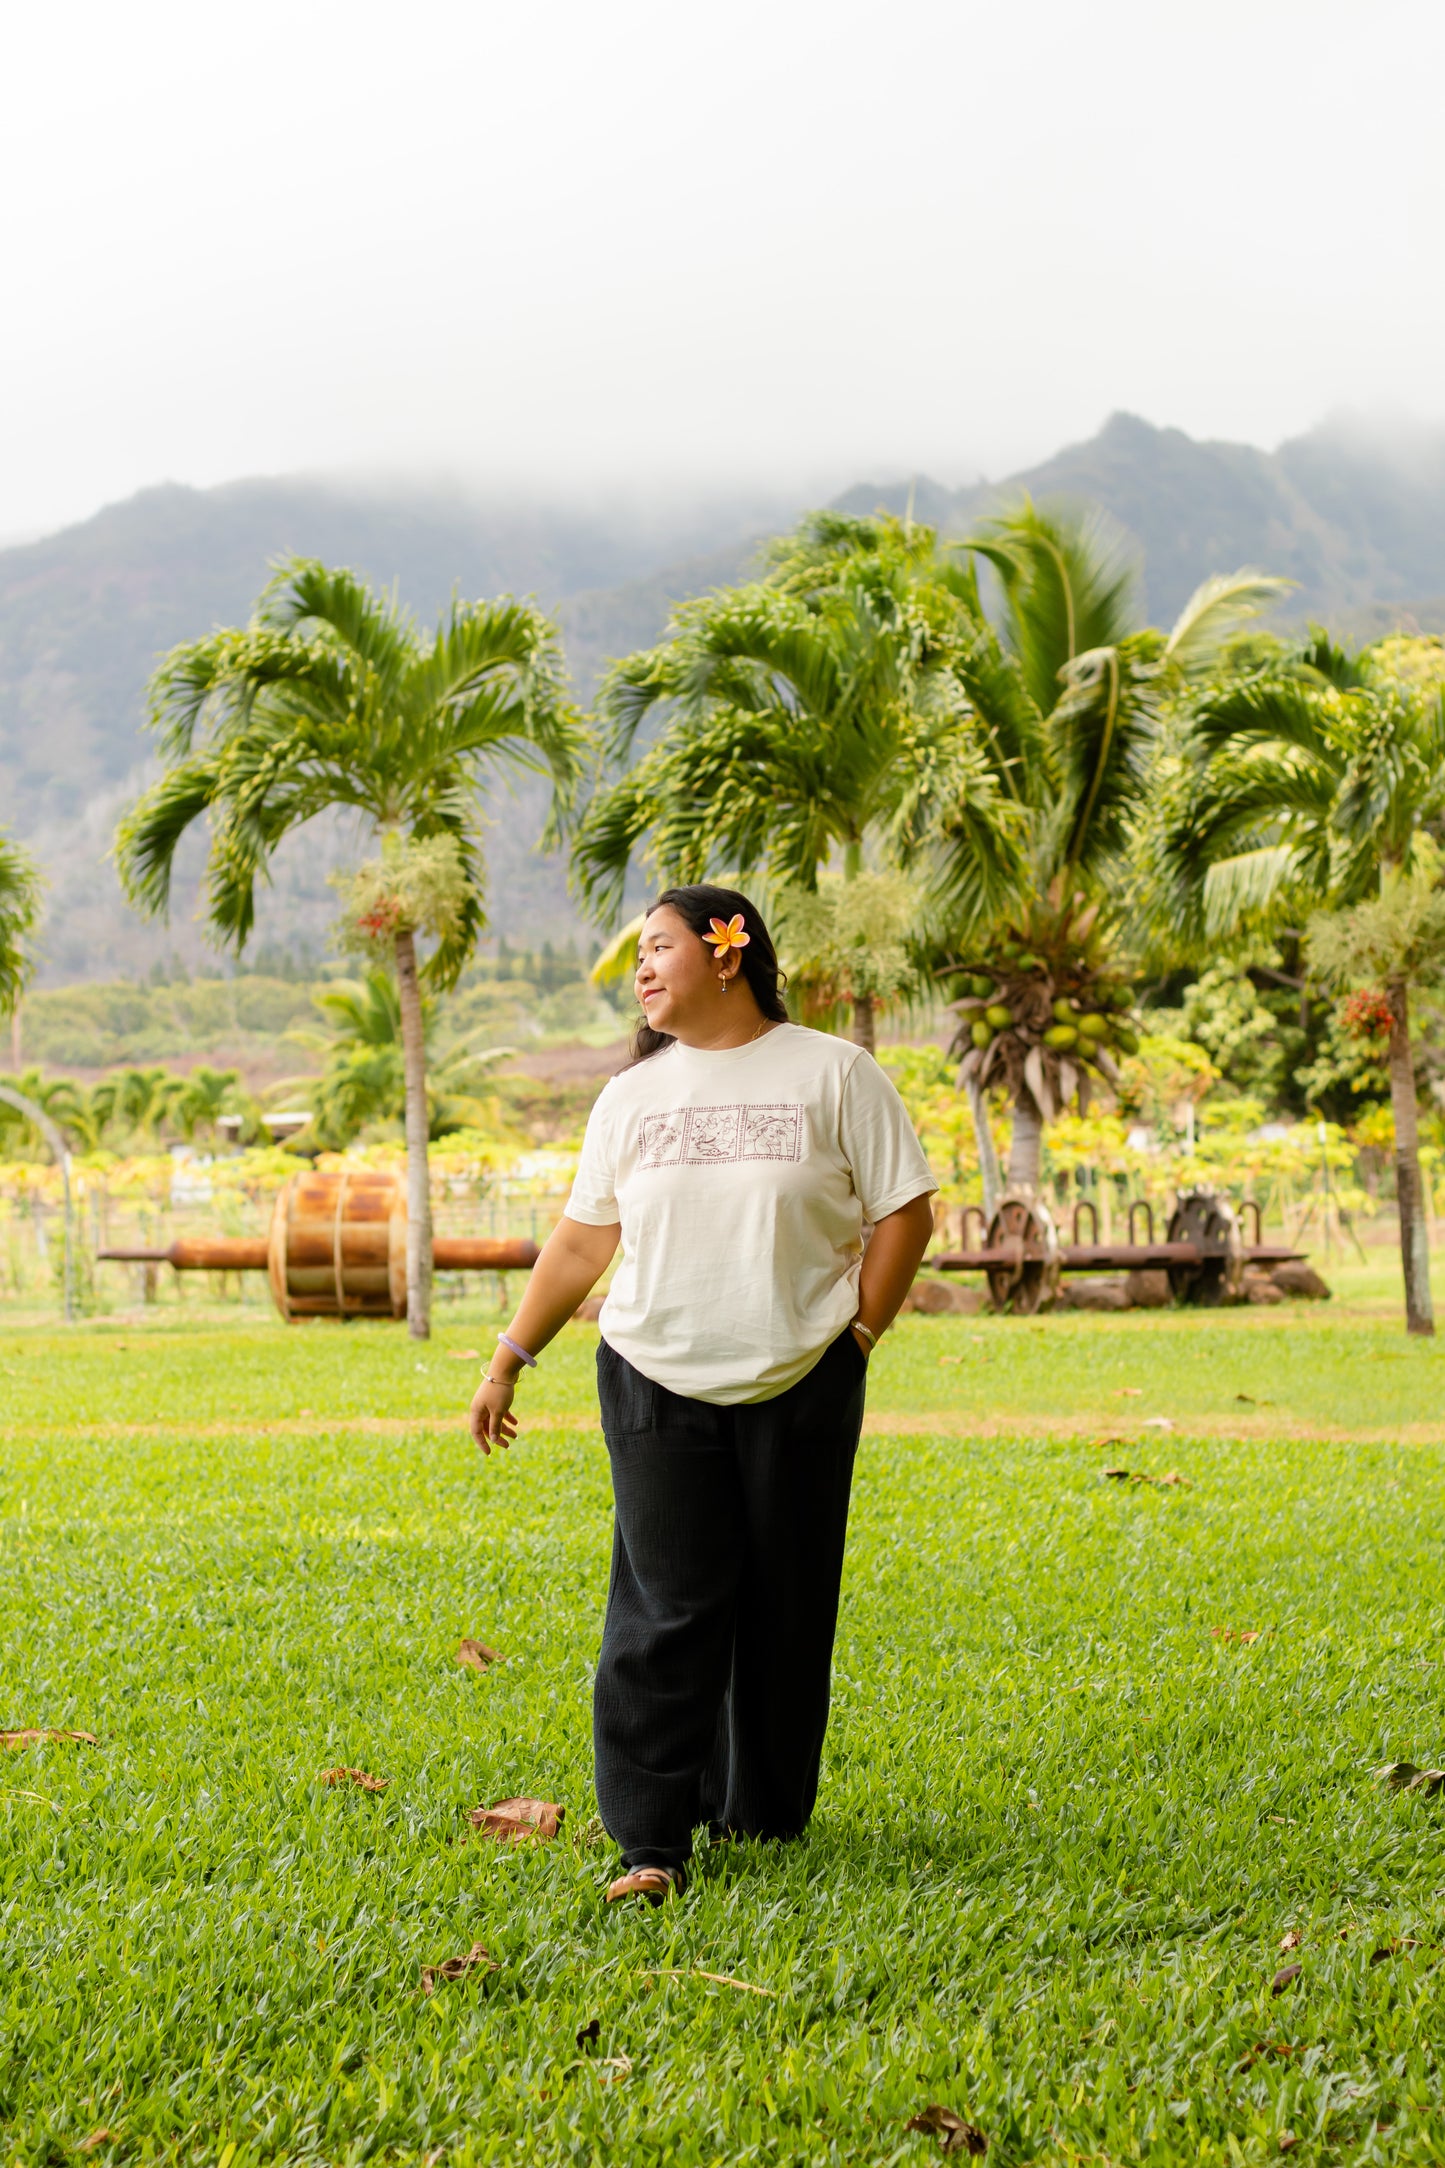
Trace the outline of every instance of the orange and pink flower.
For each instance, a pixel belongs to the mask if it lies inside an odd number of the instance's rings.
[[[710,920],[711,933],[704,938],[711,941],[714,946],[715,959],[721,960],[733,949],[740,950],[749,944],[750,936],[744,929],[744,914],[738,913],[727,923],[715,917]]]

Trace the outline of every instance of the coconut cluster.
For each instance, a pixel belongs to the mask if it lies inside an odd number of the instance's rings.
[[[1113,1084],[1117,1079],[1116,1054],[1134,1054],[1139,1043],[1130,989],[1090,962],[1086,951],[1054,958],[1030,950],[1020,939],[1006,939],[993,960],[959,964],[961,996],[950,1005],[959,1020],[952,1051],[962,1055],[959,1083],[975,1082],[981,1088],[1004,1085],[1015,1100],[1026,1087],[1045,1119],[1052,1119],[1076,1098],[1091,1071]]]

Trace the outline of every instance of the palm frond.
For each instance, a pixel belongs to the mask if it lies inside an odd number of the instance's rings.
[[[44,879],[33,857],[19,844],[0,832],[0,1016],[13,1010],[33,972],[35,961],[31,939],[40,918]]]
[[[292,556],[279,561],[258,606],[258,624],[285,634],[310,631],[340,642],[386,685],[392,686],[411,661],[416,647],[416,631],[409,614],[401,609],[394,595],[380,595],[348,568],[330,568],[318,560]]]
[[[1063,864],[1084,871],[1121,846],[1124,829],[1139,804],[1158,730],[1160,677],[1153,656],[1157,649],[1157,635],[1140,635],[1127,642],[1081,655],[1066,668],[1063,692],[1047,724],[1059,785],[1056,812]]]
[[[1165,657],[1190,679],[1216,667],[1226,646],[1296,583],[1245,567],[1233,574],[1212,576],[1198,585],[1175,620],[1165,644]]]
[[[639,913],[626,922],[603,948],[590,969],[589,982],[597,987],[625,986],[636,974],[638,944],[645,921],[645,913]]]
[[[1049,713],[1058,698],[1063,671],[1082,654],[1121,643],[1136,624],[1137,563],[1127,536],[1102,513],[1061,506],[1039,509],[1026,497],[1015,509],[986,522],[964,545],[986,558],[998,573],[1003,592],[1005,640],[1019,661],[1030,694],[1042,713]]]
[[[648,780],[641,764],[595,795],[580,822],[572,844],[571,875],[574,888],[586,907],[599,919],[614,918],[620,906],[629,867],[650,826],[653,810],[648,794]]]
[[[1222,747],[1252,742],[1293,748],[1314,759],[1333,765],[1339,721],[1349,712],[1338,696],[1289,674],[1274,674],[1205,690],[1189,707],[1184,717],[1181,744],[1185,757],[1208,763]]]
[[[1339,692],[1357,691],[1364,682],[1360,656],[1335,641],[1325,628],[1311,624],[1309,636],[1299,655],[1299,669],[1304,676]]]
[[[223,761],[209,749],[173,766],[140,799],[122,819],[116,832],[115,855],[122,886],[130,903],[147,916],[164,915],[168,909],[174,855],[184,835],[214,802]]]
[[[1208,934],[1224,936],[1234,933],[1245,918],[1263,919],[1286,891],[1297,885],[1302,869],[1300,853],[1293,844],[1266,845],[1210,864],[1203,886],[1204,924]]]

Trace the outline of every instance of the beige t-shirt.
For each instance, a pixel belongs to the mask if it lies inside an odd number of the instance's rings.
[[[592,1110],[567,1215],[588,1225],[621,1224],[622,1255],[599,1320],[604,1339],[650,1380],[686,1397],[723,1405],[769,1400],[801,1378],[856,1314],[858,1279],[866,1232],[874,1222],[937,1187],[898,1092],[870,1055],[838,1037],[785,1023],[748,1045],[716,1052],[673,1045],[608,1082]]]

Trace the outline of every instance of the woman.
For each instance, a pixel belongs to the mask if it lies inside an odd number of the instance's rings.
[[[593,1108],[571,1197],[470,1407],[471,1432],[484,1452],[515,1437],[514,1389],[623,1246],[602,1315],[597,1378],[616,1506],[611,1582],[593,1702],[597,1787],[603,1822],[621,1849],[623,1872],[606,1894],[659,1901],[685,1888],[694,1828],[782,1839],[800,1834],[814,1805],[824,1733],[852,1469],[863,1412],[867,1359],[907,1293],[931,1235],[934,1182],[900,1098],[873,1058],[849,1042],[789,1022],[772,941],[755,906],[731,889],[702,885],[668,890],[644,919],[635,988],[643,1014],[631,1067],[609,1082]]]

